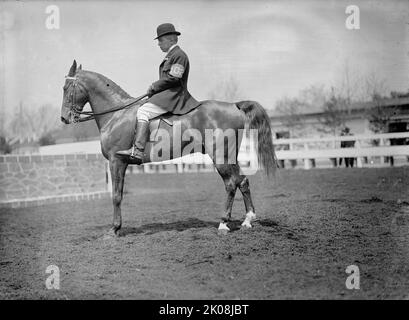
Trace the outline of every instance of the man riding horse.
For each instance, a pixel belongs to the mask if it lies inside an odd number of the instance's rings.
[[[189,60],[185,52],[177,45],[178,37],[181,33],[175,30],[174,24],[169,23],[165,23],[157,26],[157,36],[154,40],[158,39],[158,44],[161,50],[166,54],[159,68],[159,80],[153,83],[149,88],[147,92],[149,98],[147,102],[140,107],[137,112],[137,119],[133,146],[127,150],[118,151],[116,154],[123,156],[127,156],[141,164],[144,157],[144,151],[148,136],[150,119],[154,118],[168,112],[175,114],[184,114],[197,107],[200,103],[192,97],[188,91],[187,86],[189,71]]]
[[[249,228],[256,217],[251,197],[249,181],[237,160],[240,145],[245,132],[256,133],[253,138],[257,155],[256,170],[251,169],[249,173],[254,174],[260,166],[264,169],[267,176],[272,176],[278,165],[273,145],[270,119],[266,111],[258,102],[250,100],[235,102],[228,102],[209,100],[198,102],[192,98],[187,89],[189,62],[185,53],[176,45],[178,33],[172,24],[162,24],[157,29],[157,37],[160,48],[167,54],[160,66],[160,79],[148,89],[149,101],[138,108],[127,108],[141,99],[133,98],[110,79],[98,73],[78,68],[75,59],[65,79],[61,112],[61,120],[67,124],[95,119],[101,137],[101,152],[109,162],[112,183],[113,223],[106,236],[109,238],[118,235],[122,225],[121,205],[127,165],[163,161],[163,157],[158,156],[160,150],[170,160],[180,157],[179,153],[171,151],[176,148],[172,141],[180,140],[178,148],[189,153],[197,152],[189,139],[180,139],[174,135],[181,133],[172,126],[164,126],[163,131],[167,132],[170,143],[166,146],[150,144],[144,149],[147,142],[149,120],[169,111],[176,115],[169,119],[180,119],[178,126],[183,133],[192,129],[206,139],[206,133],[210,130],[213,135],[200,144],[200,152],[209,156],[212,160],[225,185],[226,199],[219,227],[220,232],[224,233],[230,230],[227,224],[231,219],[232,208],[236,192],[238,188],[242,194],[246,212],[242,227]],[[91,111],[82,111],[86,103],[90,105]],[[91,117],[80,118],[85,114]],[[133,148],[126,150],[132,143]],[[136,126],[136,135],[132,134]],[[227,139],[227,143],[218,143]],[[232,139],[235,143],[229,143]]]

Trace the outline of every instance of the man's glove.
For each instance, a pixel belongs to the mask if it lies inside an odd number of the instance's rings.
[[[148,97],[150,97],[154,95],[155,93],[153,86],[152,84],[148,89],[147,91]]]

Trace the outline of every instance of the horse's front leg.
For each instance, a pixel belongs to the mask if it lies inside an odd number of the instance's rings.
[[[111,228],[106,236],[107,238],[112,237],[118,236],[118,234],[122,224],[121,209],[121,203],[123,196],[123,189],[125,176],[125,172],[128,164],[115,157],[112,157],[109,162],[110,166],[112,185],[113,214],[113,224]]]

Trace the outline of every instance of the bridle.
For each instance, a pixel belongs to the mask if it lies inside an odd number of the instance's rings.
[[[65,79],[70,80],[69,85],[67,89],[72,85],[73,89],[69,95],[71,104],[70,107],[71,114],[73,115],[72,122],[75,123],[82,122],[90,120],[95,119],[95,116],[102,115],[117,111],[124,109],[133,105],[137,102],[148,96],[148,94],[145,94],[136,98],[131,102],[123,106],[118,107],[101,112],[95,113],[92,111],[81,111],[76,103],[76,89],[77,87],[84,92],[88,94],[86,88],[79,82],[77,77],[65,76]],[[81,117],[81,115],[86,115],[86,117]]]
[[[66,76],[65,79],[70,80],[69,85],[67,89],[72,85],[73,89],[69,95],[71,104],[70,106],[70,110],[73,116],[73,121],[74,123],[84,121],[85,118],[80,118],[80,115],[83,114],[89,115],[93,114],[92,111],[81,111],[77,105],[76,102],[76,91],[77,85],[80,89],[83,89],[86,93],[86,91],[82,84],[79,83],[77,77]]]

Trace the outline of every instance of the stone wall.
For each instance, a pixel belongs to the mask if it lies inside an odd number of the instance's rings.
[[[108,180],[108,171],[107,162],[101,154],[68,154],[64,155],[31,155],[9,156],[0,156],[0,207],[15,207],[37,205],[67,201],[89,199],[95,199],[110,196],[110,183]]]

